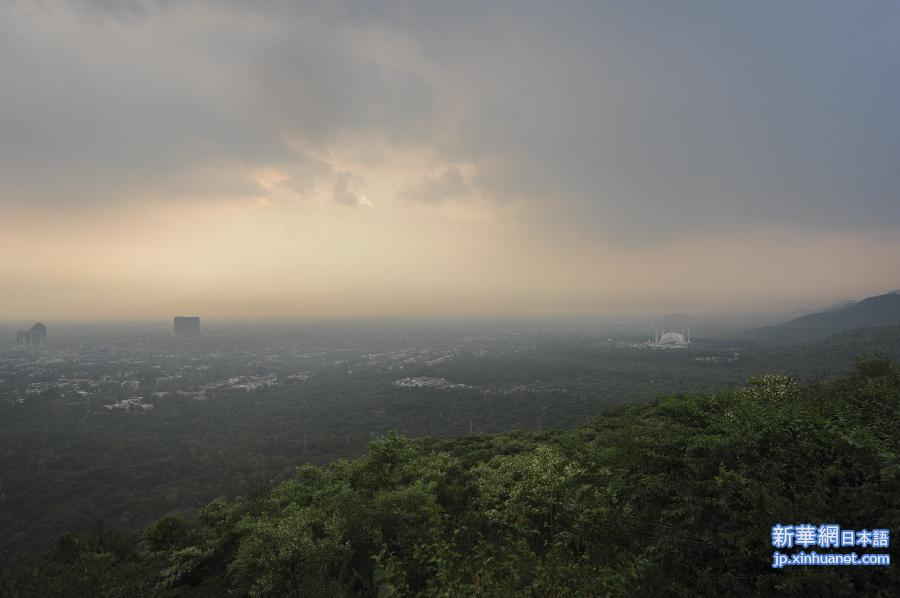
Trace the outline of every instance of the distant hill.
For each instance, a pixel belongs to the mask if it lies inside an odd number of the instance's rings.
[[[783,320],[786,322],[804,316],[822,312],[832,311],[836,311],[857,303],[857,300],[844,300],[827,307],[821,307],[813,308],[803,307],[795,309],[785,315]]]
[[[826,310],[821,311],[827,311],[832,312],[841,310],[859,302],[853,300],[847,300],[836,303],[832,306]]]
[[[741,334],[744,338],[777,342],[806,342],[820,339],[851,330],[873,327],[890,326],[900,324],[900,295],[893,293],[870,297],[857,302],[842,302],[824,311],[799,317],[779,325],[759,328]]]

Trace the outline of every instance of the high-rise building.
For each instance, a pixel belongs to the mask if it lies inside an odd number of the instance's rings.
[[[46,326],[42,323],[38,322],[32,326],[30,330],[31,336],[31,342],[32,346],[40,346],[46,344],[47,330]]]
[[[42,323],[38,322],[31,327],[30,329],[17,332],[16,339],[16,344],[20,346],[41,346],[46,344],[47,332],[47,327]]]
[[[174,333],[187,336],[198,335],[200,331],[200,317],[186,317],[182,316],[174,318]]]

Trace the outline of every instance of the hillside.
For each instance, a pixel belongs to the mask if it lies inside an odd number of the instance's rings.
[[[833,522],[850,529],[889,528],[894,539],[900,531],[900,435],[900,370],[887,359],[860,360],[854,373],[830,382],[803,384],[782,376],[766,375],[730,391],[669,396],[651,404],[615,409],[573,432],[468,436],[457,439],[412,441],[393,433],[372,442],[364,456],[324,468],[307,466],[269,492],[209,503],[192,522],[173,515],[151,524],[140,538],[121,536],[101,528],[82,536],[66,535],[45,556],[8,561],[0,573],[0,594],[7,596],[216,596],[227,595],[288,596],[506,595],[515,596],[614,595],[897,595],[896,567],[805,567],[772,569],[771,527],[777,523]]]
[[[807,342],[825,338],[832,335],[856,329],[896,325],[900,323],[900,295],[892,293],[867,298],[861,301],[843,305],[839,304],[829,310],[800,317],[779,325],[758,328],[742,334],[744,338],[766,341],[794,343]]]
[[[411,437],[453,437],[478,432],[492,435],[516,430],[575,429],[617,404],[649,402],[661,395],[700,390],[720,390],[765,373],[780,373],[804,380],[838,376],[852,368],[855,356],[879,353],[900,361],[900,326],[855,330],[802,346],[710,340],[687,351],[652,351],[608,348],[592,337],[565,339],[538,337],[532,350],[518,351],[520,345],[486,356],[462,355],[436,364],[406,365],[403,373],[363,365],[370,360],[363,354],[353,366],[354,376],[346,376],[346,367],[310,368],[310,379],[285,386],[224,392],[205,402],[175,395],[154,401],[153,410],[131,411],[105,408],[103,396],[65,396],[53,387],[47,393],[23,395],[23,402],[0,400],[0,455],[5,457],[0,495],[0,551],[43,553],[63,531],[87,532],[98,519],[122,531],[137,531],[169,512],[194,513],[215,497],[247,495],[253,488],[268,488],[290,476],[298,463],[326,464],[363,454],[370,441],[393,430]],[[393,382],[402,375],[439,377],[468,386],[463,388],[398,388]],[[149,383],[142,393],[149,397],[156,390],[152,368]],[[22,385],[33,381],[27,373],[20,376]],[[114,370],[103,369],[92,375],[98,377]]]

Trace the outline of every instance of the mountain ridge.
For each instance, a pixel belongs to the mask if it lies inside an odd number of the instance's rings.
[[[843,301],[823,311],[798,317],[781,324],[761,327],[742,333],[742,337],[757,340],[779,342],[807,342],[822,339],[840,333],[863,328],[888,326],[900,324],[900,294],[890,292],[853,302]]]

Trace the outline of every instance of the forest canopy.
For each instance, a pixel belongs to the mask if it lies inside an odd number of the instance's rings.
[[[688,393],[665,397],[650,404],[616,408],[574,431],[477,435],[451,439],[409,439],[393,432],[372,442],[363,456],[322,467],[304,465],[277,487],[235,499],[217,498],[189,520],[175,514],[161,518],[136,535],[121,534],[99,526],[89,534],[65,534],[42,556],[7,557],[3,567],[0,594],[11,596],[210,596],[233,595],[278,596],[511,595],[515,596],[761,594],[788,592],[896,596],[898,578],[892,567],[772,567],[771,527],[777,523],[834,522],[851,529],[886,528],[896,539],[900,522],[900,369],[887,358],[859,359],[855,372],[835,380],[805,383],[778,374],[755,377],[742,387],[711,393]]]

